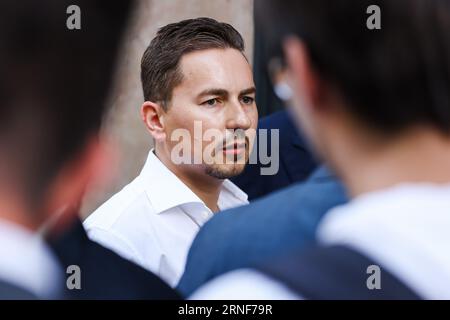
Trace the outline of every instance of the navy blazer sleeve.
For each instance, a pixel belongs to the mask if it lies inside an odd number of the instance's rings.
[[[164,299],[175,300],[180,298],[179,294],[154,274],[121,257],[112,251],[89,239],[80,220],[76,220],[71,229],[55,239],[49,239],[50,244],[59,259],[61,265],[65,268],[70,265],[78,265],[82,273],[81,282],[82,290],[70,290],[66,289],[65,293],[67,298],[72,299],[123,299],[127,300],[142,299],[154,299],[159,300]]]

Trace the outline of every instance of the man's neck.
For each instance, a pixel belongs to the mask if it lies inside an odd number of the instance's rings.
[[[200,198],[211,211],[215,212],[219,211],[218,202],[219,197],[223,181],[219,179],[203,174],[194,173],[182,170],[179,170],[183,167],[173,164],[173,162],[165,156],[162,152],[157,154],[155,149],[155,154],[162,163],[173,173],[194,193]]]
[[[343,180],[351,196],[355,197],[362,194],[387,188],[403,183],[424,183],[443,184],[450,183],[450,139],[430,130],[419,129],[392,141],[386,145],[372,148],[369,152],[367,147],[358,148],[354,147],[341,150],[341,154],[347,153],[346,157],[336,164],[336,170]]]
[[[0,186],[0,219],[8,222],[22,227],[32,232],[37,229],[35,222],[30,219],[26,209],[24,207],[14,194],[10,193],[7,187],[2,189]]]

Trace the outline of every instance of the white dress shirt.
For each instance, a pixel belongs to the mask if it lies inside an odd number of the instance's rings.
[[[4,220],[0,220],[0,280],[32,293],[36,298],[45,299],[59,298],[61,293],[60,290],[63,284],[62,271],[56,259],[42,239],[40,235],[32,232],[20,226]]]
[[[383,287],[382,273],[384,268],[408,286],[420,296],[426,299],[450,299],[450,185],[414,184],[403,184],[389,189],[362,195],[345,205],[333,209],[325,216],[318,229],[318,240],[325,245],[346,245],[378,262],[381,268],[381,286]],[[250,268],[230,272],[210,282],[196,291],[190,299],[300,299],[301,297],[282,284]]]
[[[202,225],[214,214],[195,193],[191,190],[157,158],[151,149],[143,169],[139,176],[106,202],[87,218],[84,224],[90,238],[111,249],[121,255],[158,275],[173,287],[177,284],[184,270],[188,251],[193,240]],[[244,204],[248,204],[247,195],[229,180],[224,180],[217,204],[220,210],[228,209]]]

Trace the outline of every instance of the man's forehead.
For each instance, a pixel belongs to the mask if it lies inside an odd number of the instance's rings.
[[[212,88],[222,88],[228,90],[241,90],[253,86],[253,77],[250,65],[242,53],[237,50],[228,48],[229,49],[211,49],[192,52],[183,56],[180,62],[180,71],[182,74],[182,81],[181,86],[200,92]]]
[[[209,49],[197,50],[190,52],[186,53],[182,56],[180,61],[180,65],[187,67],[190,65],[201,63],[199,64],[208,63],[213,65],[218,64],[224,65],[227,60],[228,62],[232,61],[236,63],[244,64],[248,65],[248,62],[244,54],[238,50],[233,48],[213,48]]]

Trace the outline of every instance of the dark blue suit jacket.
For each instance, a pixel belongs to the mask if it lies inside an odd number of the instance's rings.
[[[39,298],[33,294],[29,291],[25,289],[12,284],[6,281],[2,280],[0,280],[0,300],[36,300]]]
[[[77,220],[71,229],[58,238],[49,241],[64,269],[71,265],[78,265],[81,270],[81,290],[68,290],[66,287],[65,297],[69,299],[153,299],[161,300],[164,299],[179,299],[179,294],[154,274],[121,257],[112,251],[89,239],[80,220]]]
[[[191,246],[184,275],[180,281],[178,288],[183,294],[188,295],[207,281],[223,273],[240,268],[250,267],[306,246],[315,242],[315,232],[318,224],[324,214],[330,209],[347,201],[344,189],[340,182],[322,166],[305,183],[298,183],[290,187],[257,200],[246,206],[224,211],[216,215],[202,227]]]
[[[260,168],[266,166],[261,164],[248,164],[243,173],[238,176],[231,179],[238,186],[247,193],[249,200],[253,200],[277,190],[281,189],[299,181],[304,181],[312,172],[316,168],[317,164],[306,144],[298,133],[296,128],[287,111],[283,110],[270,115],[261,119],[258,124],[258,129],[279,129],[279,171],[274,175],[260,175]],[[272,142],[268,133],[268,146],[267,150],[271,150],[270,146]]]

